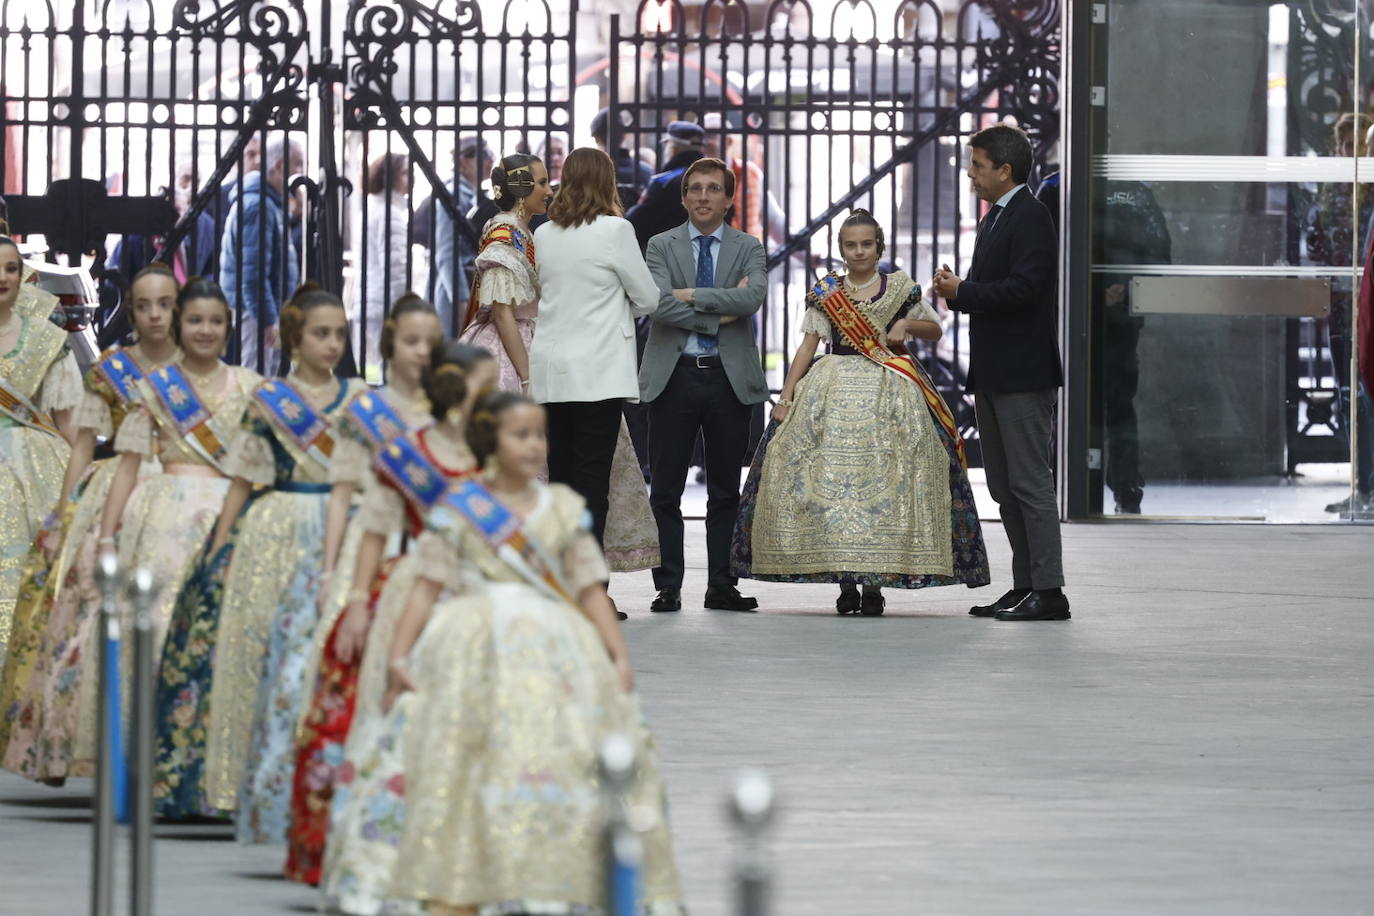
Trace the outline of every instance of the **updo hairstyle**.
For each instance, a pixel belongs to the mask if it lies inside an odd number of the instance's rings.
[[[181,322],[188,302],[198,299],[212,299],[221,303],[225,309],[226,324],[232,326],[233,320],[232,310],[222,289],[214,280],[204,277],[191,277],[178,293],[172,317],[171,332],[173,340],[180,346],[181,342]]]
[[[321,288],[316,281],[311,280],[302,284],[281,311],[278,325],[280,342],[285,356],[289,360],[294,352],[301,344],[307,313],[317,308],[326,307],[343,308],[343,303],[337,295]]]
[[[855,207],[841,225],[837,237],[847,228],[859,226],[868,226],[874,228],[876,235],[876,255],[880,260],[885,251],[885,234],[882,227],[868,210]]]
[[[504,156],[492,170],[490,175],[493,200],[502,211],[509,211],[515,208],[519,201],[531,195],[536,187],[530,167],[533,163],[541,161],[536,156],[520,153]]]
[[[422,375],[422,385],[429,401],[433,418],[441,421],[452,409],[461,408],[469,394],[468,378],[474,368],[483,361],[495,359],[486,349],[455,341],[451,341],[434,349],[429,366]]]
[[[390,361],[394,356],[395,341],[399,320],[404,314],[419,313],[437,316],[436,308],[414,292],[406,292],[396,300],[382,326],[379,344],[379,351],[384,360]]]
[[[496,451],[501,416],[513,408],[522,405],[536,405],[535,401],[525,395],[516,392],[498,390],[487,394],[478,401],[468,422],[465,431],[468,447],[473,453],[480,467],[485,467],[489,459]]]

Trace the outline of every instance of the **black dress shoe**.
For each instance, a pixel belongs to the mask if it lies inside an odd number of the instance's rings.
[[[609,600],[618,620],[623,621],[628,619],[628,615],[624,612],[620,611],[614,599],[608,597]]]
[[[681,594],[679,588],[664,588],[659,590],[658,594],[651,604],[650,609],[654,613],[677,612],[681,610]]]
[[[842,615],[847,615],[859,612],[861,605],[861,597],[858,588],[842,588],[836,603],[836,613]]]
[[[1033,591],[1028,595],[1014,608],[997,612],[994,618],[1000,621],[1043,621],[1066,620],[1071,618],[1069,601],[1062,591],[1056,590]]]
[[[709,609],[749,612],[755,611],[758,606],[757,600],[740,594],[737,588],[731,586],[723,588],[708,587],[704,599],[704,606]]]
[[[975,606],[968,611],[971,616],[987,618],[994,617],[998,612],[1014,608],[1030,593],[1029,589],[1014,589],[1005,593],[992,604],[981,606]]]
[[[862,595],[861,604],[861,614],[865,616],[880,616],[884,613],[885,607],[885,597],[879,593],[875,592],[866,592]]]

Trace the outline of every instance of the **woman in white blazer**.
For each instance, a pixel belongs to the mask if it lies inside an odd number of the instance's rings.
[[[535,231],[536,262],[541,291],[538,327],[530,353],[530,395],[548,411],[549,480],[569,485],[586,499],[597,541],[604,541],[610,474],[625,400],[638,400],[635,318],[655,312],[660,294],[643,259],[632,226],[622,218],[614,164],[608,155],[595,147],[572,150],[564,162],[561,185],[548,212],[549,220]]]

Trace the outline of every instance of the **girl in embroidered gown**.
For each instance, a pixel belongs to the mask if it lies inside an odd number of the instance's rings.
[[[498,391],[477,404],[467,438],[485,474],[453,486],[430,513],[416,550],[424,570],[457,565],[464,590],[441,602],[442,583],[421,575],[391,647],[387,702],[411,690],[405,737],[407,809],[391,893],[424,903],[436,914],[495,912],[601,912],[605,907],[602,789],[596,776],[596,753],[607,734],[622,733],[635,741],[641,770],[631,803],[654,818],[643,830],[643,897],[645,913],[681,913],[681,897],[653,740],[641,717],[627,650],[604,586],[609,572],[590,530],[584,501],[569,488],[538,482],[547,455],[543,409],[522,395]]]
[[[115,553],[121,569],[149,568],[159,589],[153,611],[155,657],[160,657],[172,609],[218,516],[230,483],[225,471],[229,449],[259,375],[250,369],[225,365],[221,360],[233,316],[222,290],[213,281],[193,277],[179,293],[171,327],[182,353],[178,359],[136,383],[140,397],[116,433],[115,450],[120,457],[102,515],[98,545],[101,553]],[[79,686],[77,727],[69,775],[91,775],[94,770],[97,675],[86,665]],[[121,697],[131,697],[132,644],[122,640]],[[98,634],[93,626],[85,652],[92,659]],[[160,469],[140,473],[146,460],[159,459]]]
[[[225,468],[232,479],[207,556],[226,563],[219,605],[205,607],[213,648],[211,672],[197,668],[193,641],[185,656],[170,651],[163,659],[162,684],[175,680],[167,669],[198,669],[192,693],[209,697],[203,787],[206,810],[235,811],[238,837],[243,842],[279,842],[285,837],[296,717],[302,700],[304,668],[317,620],[330,461],[337,412],[366,385],[360,380],[343,381],[332,374],[346,347],[347,317],[339,297],[306,283],[282,310],[278,336],[293,365],[286,378],[265,380],[255,389]],[[234,537],[226,557],[219,554],[229,540]]]
[[[544,164],[534,156],[515,154],[503,158],[490,174],[494,200],[501,211],[486,225],[475,262],[475,277],[465,327],[459,339],[488,350],[496,356],[501,366],[500,389],[524,393],[528,390],[530,348],[535,331],[540,296],[533,237],[528,225],[529,217],[544,214],[553,196]],[[627,426],[623,418],[612,466],[609,507],[607,516],[605,554],[613,571],[633,571],[652,568],[660,562],[657,528]]]
[[[404,725],[404,710],[399,707],[384,715],[382,709],[388,653],[395,627],[407,603],[421,565],[412,550],[395,564],[376,597],[370,625],[364,594],[356,586],[345,620],[354,652],[362,651],[354,711],[341,763],[334,771],[329,830],[321,884],[329,911],[368,916],[398,912],[396,901],[388,905],[386,896],[404,812],[404,768],[400,738]],[[487,351],[453,341],[435,353],[424,383],[435,424],[395,440],[377,454],[375,483],[369,487],[358,516],[374,546],[404,529],[412,539],[419,534],[423,516],[451,482],[467,475],[476,467],[464,435],[464,423],[478,395],[496,385],[498,366]],[[445,578],[448,590],[456,589],[453,565],[427,573]],[[354,582],[366,581],[365,561],[370,552],[362,549]]]
[[[99,604],[93,577],[97,527],[119,460],[110,458],[92,462],[98,437],[111,440],[137,397],[137,381],[178,355],[170,330],[179,285],[169,268],[157,261],[136,275],[123,301],[131,304],[131,320],[138,342],[103,353],[85,376],[85,393],[75,416],[76,439],[67,468],[58,516],[68,519],[33,547],[53,563],[50,571],[33,557],[28,567],[45,571],[27,580],[16,613],[16,626],[0,689],[0,744],[5,768],[34,780],[59,780],[66,776],[77,709],[75,690]]]
[[[828,276],[811,293],[802,326],[804,335],[773,413],[775,425],[757,450],[743,494],[731,554],[735,574],[770,581],[840,583],[837,613],[883,614],[882,587],[915,588],[962,583],[974,588],[989,582],[986,554],[963,460],[963,446],[947,407],[920,367],[906,355],[906,338],[940,339],[938,318],[906,273],[880,274],[877,267],[885,246],[881,228],[867,211],[855,210],[839,228],[839,245],[849,274],[844,279]],[[822,338],[830,344],[831,354],[811,363]]]
[[[78,405],[82,394],[79,369],[67,346],[67,334],[60,325],[63,317],[55,297],[24,281],[24,265],[16,242],[0,234],[0,490],[5,496],[0,502],[0,664],[5,660],[13,616],[29,549],[57,505],[70,450],[72,412]]]
[[[398,299],[382,326],[379,351],[387,366],[388,388],[356,397],[340,419],[338,445],[330,467],[331,493],[326,525],[325,588],[321,590],[322,610],[305,682],[311,689],[311,700],[304,708],[298,730],[285,877],[312,885],[319,883],[335,774],[352,721],[362,649],[366,639],[370,602],[399,546],[399,537],[370,537],[359,579],[357,613],[343,615],[354,584],[366,519],[360,514],[346,525],[350,507],[372,477],[373,455],[404,432],[422,427],[430,414],[422,383],[434,349],[442,345],[442,328],[433,306],[411,293]]]

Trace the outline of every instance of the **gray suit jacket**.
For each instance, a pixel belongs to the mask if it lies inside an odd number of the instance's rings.
[[[674,289],[695,288],[695,268],[689,222],[649,239],[645,258],[660,294],[658,307],[652,318],[652,328],[639,373],[641,402],[651,402],[665,389],[692,331],[717,336],[722,364],[736,396],[743,405],[766,402],[769,394],[750,318],[764,303],[767,296],[764,248],[757,239],[726,225],[719,247],[715,288],[697,288],[694,303],[681,302],[671,294]],[[722,325],[719,319],[728,315],[738,316],[736,321]],[[744,289],[736,286],[747,275],[749,283]]]

